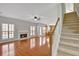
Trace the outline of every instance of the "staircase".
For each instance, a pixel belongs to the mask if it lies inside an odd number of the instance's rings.
[[[57,55],[60,56],[79,56],[79,19],[76,13],[74,12],[66,14],[65,14],[63,26],[62,30],[62,34],[61,35],[59,47]]]

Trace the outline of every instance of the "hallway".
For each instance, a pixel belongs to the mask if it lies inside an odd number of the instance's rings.
[[[69,13],[65,14],[63,27],[62,28],[62,32],[59,46],[58,52],[58,56],[78,56],[79,54],[79,19],[76,13],[74,12]]]

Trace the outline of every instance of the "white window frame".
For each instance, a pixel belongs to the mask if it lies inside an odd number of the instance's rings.
[[[3,23],[2,26],[2,39],[14,38],[14,24],[9,24]]]
[[[40,27],[40,35],[42,35],[42,27]]]
[[[35,26],[30,26],[30,35],[35,35]]]
[[[47,33],[46,32],[46,27],[41,28],[43,29],[43,34]]]

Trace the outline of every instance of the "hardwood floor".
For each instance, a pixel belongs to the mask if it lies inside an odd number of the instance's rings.
[[[36,37],[24,40],[17,41],[5,43],[0,43],[0,55],[3,56],[49,56],[50,54],[50,48],[49,37],[44,36],[46,37]]]

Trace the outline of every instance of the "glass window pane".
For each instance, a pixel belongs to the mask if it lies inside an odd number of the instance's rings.
[[[9,31],[13,30],[12,29],[12,25],[10,23],[9,25]]]
[[[14,36],[14,24],[9,24],[9,38],[13,38]]]
[[[8,34],[9,34],[9,38],[13,38],[14,36],[14,24],[8,24],[10,25],[6,24],[2,24],[2,37],[3,39],[8,38]],[[8,28],[9,28],[9,29],[8,30]]]
[[[40,35],[42,35],[42,27],[40,27]]]
[[[8,32],[6,32],[5,36],[9,37],[8,36]]]
[[[32,27],[33,35],[35,35],[35,26]]]
[[[9,38],[13,38],[14,36],[14,32],[9,32]]]
[[[32,26],[30,26],[30,35],[34,34],[32,32]]]
[[[7,23],[5,29],[6,27],[6,31],[8,31],[8,25]]]
[[[2,31],[8,31],[8,24],[2,24]]]
[[[12,24],[12,31],[14,31],[14,24]]]
[[[12,34],[12,38],[14,38],[14,34]]]
[[[33,32],[35,30],[35,26],[33,26]]]
[[[46,31],[46,27],[43,27],[43,33],[44,35]]]
[[[10,32],[9,30],[9,34],[12,34],[11,30]]]
[[[13,35],[9,34],[9,38],[12,38],[12,36]]]
[[[3,32],[2,35],[3,40],[4,39],[8,38],[8,32]]]
[[[5,39],[9,38],[6,36],[1,37],[4,39]]]
[[[14,24],[9,24],[9,31],[14,31]]]

